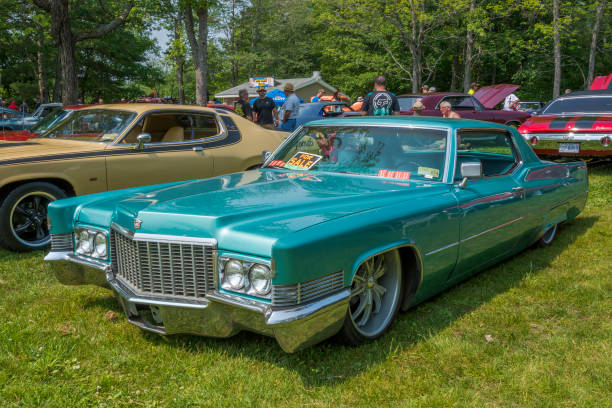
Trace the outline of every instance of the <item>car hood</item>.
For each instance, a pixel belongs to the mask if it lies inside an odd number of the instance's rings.
[[[582,132],[608,132],[612,131],[612,113],[608,114],[587,114],[578,113],[574,114],[554,115],[543,115],[533,116],[522,124],[519,130],[521,133],[530,132],[557,132],[561,131]]]
[[[446,184],[386,179],[359,176],[316,173],[307,174],[263,169],[200,180],[168,185],[142,193],[131,194],[118,200],[101,195],[95,200],[82,205],[77,217],[80,223],[92,225],[109,225],[112,221],[129,230],[141,233],[216,238],[220,249],[236,248],[237,244],[255,254],[269,255],[274,242],[286,235],[324,222],[403,201],[409,201],[417,195],[435,194],[450,189]],[[140,230],[134,230],[134,217],[141,221]]]
[[[15,164],[24,161],[31,161],[31,159],[58,159],[69,158],[74,155],[95,154],[105,149],[106,145],[102,143],[50,139],[42,138],[35,138],[19,142],[4,141],[0,141],[0,165],[5,164]]]
[[[483,87],[478,89],[473,95],[482,105],[488,109],[492,109],[501,102],[509,95],[521,87],[520,85],[506,84],[498,84]]]

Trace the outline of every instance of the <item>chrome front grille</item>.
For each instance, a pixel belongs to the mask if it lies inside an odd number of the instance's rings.
[[[62,233],[58,234],[50,234],[51,238],[51,252],[68,252],[73,250],[73,242],[72,233]]]
[[[287,306],[301,304],[318,298],[342,289],[344,286],[344,280],[343,271],[341,270],[316,279],[296,284],[284,285],[275,285],[272,289],[272,306]]]
[[[205,298],[207,291],[214,290],[215,282],[214,247],[200,243],[179,243],[161,242],[157,240],[134,240],[122,234],[115,230],[111,230],[111,264],[114,275],[140,295],[162,295],[175,297],[196,298]]]

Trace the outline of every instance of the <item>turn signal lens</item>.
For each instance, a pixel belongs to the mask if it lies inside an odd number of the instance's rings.
[[[611,138],[609,136],[605,136],[601,138],[601,142],[604,147],[608,147],[611,143]]]
[[[534,146],[538,144],[539,140],[536,136],[532,136],[534,137],[531,137],[530,142]]]

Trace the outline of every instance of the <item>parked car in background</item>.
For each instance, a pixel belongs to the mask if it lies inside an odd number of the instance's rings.
[[[9,113],[6,118],[0,121],[0,131],[14,130],[29,129],[57,108],[63,105],[60,103],[45,103],[47,104],[42,104],[36,109],[32,115],[28,115],[17,111],[13,111]],[[16,112],[16,115],[12,112]]]
[[[29,129],[6,131],[4,130],[0,131],[0,140],[13,141],[23,141],[35,137],[37,137],[51,127],[68,116],[74,111],[81,109],[92,105],[70,105],[72,106],[57,107],[50,113],[48,114],[41,120]]]
[[[353,111],[346,102],[333,102],[324,102],[304,103],[300,105],[298,116],[296,122],[296,127],[312,121],[321,119],[342,117],[350,115]]]
[[[519,101],[517,105],[517,109],[516,110],[524,112],[528,112],[531,116],[540,112],[544,106],[544,105],[545,104],[540,101]]]
[[[39,137],[20,142],[0,142],[0,242],[4,247],[14,250],[28,250],[42,248],[50,242],[46,218],[46,204],[59,198],[151,184],[207,177],[254,168],[263,164],[262,152],[274,150],[286,137],[285,133],[267,130],[233,114],[208,108],[193,106],[146,104],[119,104],[115,105],[96,105],[73,112],[69,117],[53,126]]]
[[[49,205],[52,247],[46,258],[64,284],[94,284],[113,288],[130,322],[143,329],[160,334],[185,333],[227,338],[244,329],[274,337],[285,351],[293,352],[337,334],[346,343],[356,345],[377,339],[389,328],[399,310],[405,310],[535,243],[544,247],[553,241],[559,224],[578,216],[587,199],[587,169],[585,163],[557,164],[540,161],[514,128],[479,121],[391,116],[332,119],[310,122],[279,147],[260,169],[208,179],[145,187],[56,201]]]
[[[454,93],[448,92],[442,93],[402,95],[398,96],[401,114],[406,115],[413,115],[412,107],[416,101],[420,101],[426,107],[420,114],[424,116],[442,116],[439,107],[442,102],[446,101],[450,103],[453,110],[463,118],[480,120],[499,123],[518,128],[518,126],[530,116],[528,112],[497,110],[493,109],[496,105],[500,104],[506,97],[520,87],[519,85],[503,84],[499,84],[481,88],[472,95],[461,93]]]
[[[532,117],[520,126],[519,131],[538,155],[546,157],[585,157],[612,158],[612,149],[610,145],[612,136],[612,91],[605,90],[575,92],[560,96],[545,107],[540,114]]]

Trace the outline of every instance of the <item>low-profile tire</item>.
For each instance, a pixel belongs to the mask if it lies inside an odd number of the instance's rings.
[[[397,250],[392,250],[369,258],[360,265],[355,274],[351,287],[351,293],[348,310],[342,327],[338,335],[338,339],[345,344],[358,345],[372,341],[384,334],[391,325],[398,312],[403,291],[403,280],[400,257]]]
[[[19,186],[10,192],[0,206],[0,242],[8,249],[16,251],[29,251],[43,248],[50,243],[50,237],[47,225],[47,205],[52,201],[66,197],[65,192],[53,184],[42,182],[33,182]]]
[[[558,225],[556,224],[555,224],[549,228],[541,238],[537,241],[536,242],[536,246],[541,248],[549,246],[553,241],[556,235]]]

